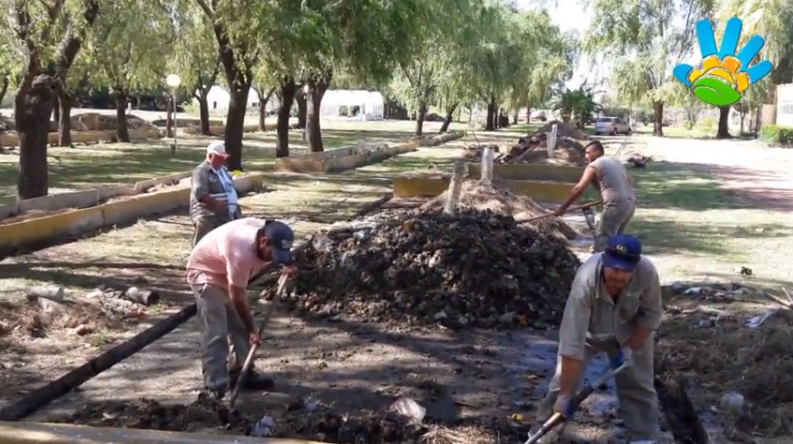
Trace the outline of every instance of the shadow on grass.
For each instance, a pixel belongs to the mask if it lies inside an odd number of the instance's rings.
[[[733,250],[733,246],[728,243],[729,239],[755,239],[759,242],[766,242],[770,240],[788,238],[793,236],[793,230],[782,224],[758,224],[742,226],[730,225],[718,225],[687,222],[675,219],[663,219],[643,217],[640,211],[630,224],[629,231],[644,241],[644,248],[647,254],[678,255],[700,255],[729,256],[742,253]]]
[[[676,209],[691,211],[704,211],[716,209],[737,209],[742,208],[731,191],[724,188],[711,173],[703,170],[702,165],[666,162],[650,163],[644,171],[633,170],[632,174],[636,183],[637,191],[637,207],[644,208]]]
[[[764,172],[740,167],[708,164],[690,163],[659,162],[649,164],[645,171],[635,170],[631,171],[637,185],[638,203],[639,208],[660,208],[696,211],[742,209],[754,209],[768,211],[793,211],[793,191],[789,186],[789,179],[780,173]]]

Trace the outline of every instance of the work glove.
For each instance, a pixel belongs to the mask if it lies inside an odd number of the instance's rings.
[[[610,365],[612,369],[616,369],[626,363],[630,365],[632,358],[632,351],[630,347],[624,347],[615,355],[609,357]]]
[[[574,408],[570,401],[570,397],[566,395],[559,395],[556,400],[554,404],[554,411],[562,414],[565,419],[569,419],[573,416],[574,412]]]

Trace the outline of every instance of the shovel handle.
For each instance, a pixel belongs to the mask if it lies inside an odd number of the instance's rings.
[[[570,207],[565,211],[565,213],[573,211],[586,209],[592,207],[599,205],[603,203],[602,201],[594,201],[596,202],[591,202],[584,204],[579,205]],[[537,216],[526,220],[518,221],[518,223],[527,223],[536,221],[544,219],[549,217],[554,216],[554,213],[548,213],[543,215]]]
[[[585,387],[574,396],[570,401],[571,407],[575,410],[601,385],[611,378],[623,371],[631,365],[628,361],[616,369],[608,368],[593,382]],[[554,412],[552,416],[543,423],[539,430],[526,441],[525,444],[534,444],[537,442],[550,431],[567,420],[561,412]]]
[[[245,376],[249,371],[260,344],[254,344],[251,348],[247,356],[233,390],[229,402],[229,409],[233,410],[237,398]],[[282,275],[279,279],[275,298],[271,304],[269,304],[269,308],[266,313],[259,326],[258,335],[260,337],[273,314],[278,303],[282,297],[285,290],[288,279],[287,275]]]

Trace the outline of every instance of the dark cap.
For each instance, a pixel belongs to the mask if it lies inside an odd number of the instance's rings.
[[[292,258],[291,250],[294,240],[294,231],[287,225],[278,221],[267,221],[264,227],[259,231],[260,235],[264,235],[268,240],[269,245],[272,249],[272,254],[273,262],[277,265],[290,263]]]
[[[610,237],[603,255],[603,266],[607,268],[616,268],[628,272],[633,272],[640,260],[642,251],[641,244],[637,237],[627,234],[619,234]]]

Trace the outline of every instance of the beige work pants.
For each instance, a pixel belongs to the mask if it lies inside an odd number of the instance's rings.
[[[605,250],[609,237],[618,234],[624,233],[635,212],[635,201],[631,200],[614,203],[609,203],[604,206],[596,228],[594,239],[594,252],[601,252]]]
[[[651,334],[639,349],[633,351],[632,358],[633,365],[620,373],[615,378],[620,413],[623,419],[629,442],[651,441],[656,439],[659,433],[658,426],[658,414],[657,395],[653,384],[654,374],[654,338]],[[550,383],[547,395],[542,402],[537,414],[538,423],[542,423],[550,417],[559,392],[559,380],[561,368],[561,359],[557,359],[556,372]],[[598,345],[587,343],[584,364],[585,369],[596,352],[604,352],[611,356],[616,355],[619,351],[619,346],[615,339],[614,344]],[[575,383],[575,392],[579,390],[581,380]]]
[[[206,389],[215,390],[225,388],[229,383],[230,379],[229,374],[230,370],[236,370],[241,367],[251,348],[247,331],[233,305],[226,289],[210,284],[204,284],[191,286],[196,298],[198,316],[201,323],[202,370]]]

